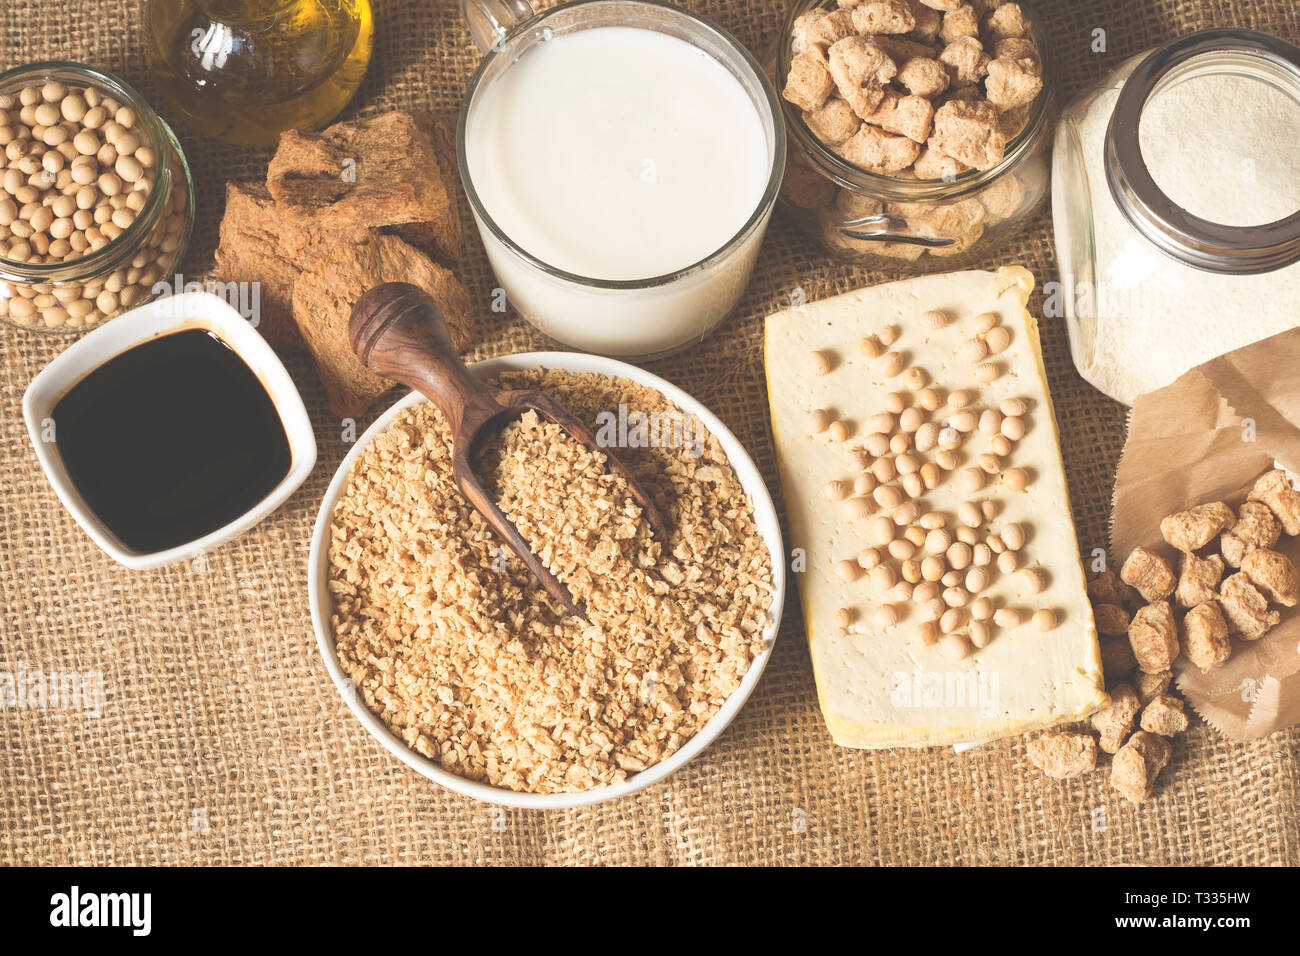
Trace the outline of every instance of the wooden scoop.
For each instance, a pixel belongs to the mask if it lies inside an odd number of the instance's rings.
[[[445,319],[433,298],[420,288],[407,283],[385,283],[367,291],[354,305],[349,322],[349,341],[362,364],[378,375],[418,390],[439,408],[449,422],[453,438],[453,475],[460,492],[524,563],[551,596],[569,612],[585,619],[585,611],[556,577],[545,567],[486,491],[473,470],[474,455],[483,439],[529,410],[560,427],[582,445],[605,456],[611,473],[625,480],[630,495],[641,508],[655,537],[664,545],[668,541],[667,526],[648,494],[610,449],[600,447],[590,428],[546,395],[537,391],[501,390],[489,387],[470,373],[453,347]]]

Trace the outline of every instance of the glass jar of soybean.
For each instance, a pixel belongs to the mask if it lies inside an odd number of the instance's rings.
[[[187,162],[171,130],[131,87],[108,73],[74,63],[44,61],[0,73],[0,318],[17,327],[48,332],[80,333],[154,297],[155,285],[172,276],[187,246],[193,225],[193,189]]]

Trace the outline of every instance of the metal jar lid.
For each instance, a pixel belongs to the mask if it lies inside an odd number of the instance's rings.
[[[1195,268],[1226,274],[1254,274],[1276,270],[1300,260],[1300,211],[1276,222],[1253,226],[1230,226],[1203,219],[1178,206],[1157,186],[1142,155],[1139,138],[1140,120],[1147,101],[1162,79],[1187,61],[1207,55],[1224,54],[1255,58],[1272,73],[1293,83],[1300,97],[1300,48],[1271,35],[1245,29],[1230,28],[1199,31],[1166,44],[1143,60],[1124,83],[1111,117],[1105,140],[1105,164],[1109,189],[1121,213],[1143,235],[1166,254]]]

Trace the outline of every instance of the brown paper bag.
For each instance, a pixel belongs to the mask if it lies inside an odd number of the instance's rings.
[[[1158,529],[1162,517],[1206,501],[1222,500],[1236,508],[1244,499],[1257,478],[1276,464],[1300,475],[1300,328],[1280,334],[1214,359],[1188,372],[1168,386],[1138,399],[1131,412],[1128,436],[1117,474],[1111,519],[1111,555],[1117,563],[1141,544],[1173,558]],[[1220,732],[1238,741],[1252,740],[1300,722],[1300,608],[1281,608],[1282,622],[1256,642],[1234,640],[1232,658],[1206,675],[1181,656],[1174,666],[1177,686],[1193,709]],[[1300,540],[1283,535],[1276,548],[1300,565]]]

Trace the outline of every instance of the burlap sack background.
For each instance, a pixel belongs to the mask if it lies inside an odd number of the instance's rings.
[[[712,748],[668,782],[614,804],[573,812],[501,811],[449,794],[389,757],[346,711],[318,658],[305,599],[308,539],[322,491],[346,448],[305,363],[293,369],[315,418],[321,458],[314,475],[286,506],[248,535],[206,557],[206,564],[136,574],[116,566],[84,537],[42,478],[22,426],[19,401],[27,382],[66,343],[0,326],[0,670],[100,670],[109,694],[102,718],[55,710],[0,711],[0,863],[902,864],[1063,863],[1300,864],[1300,732],[1293,730],[1247,746],[1227,743],[1200,724],[1179,740],[1155,798],[1136,811],[1112,793],[1104,773],[1060,785],[1024,771],[1021,740],[1007,740],[960,756],[947,749],[861,753],[833,747],[822,725],[793,591],[773,661],[741,716]],[[761,319],[800,286],[813,299],[892,277],[829,262],[778,216],[741,309],[702,346],[653,368],[705,401],[737,432],[777,490],[761,368]],[[1059,69],[1062,101],[1130,55],[1195,28],[1245,24],[1300,41],[1300,7],[1288,0],[1225,2],[1041,2]],[[454,0],[378,0],[375,64],[350,113],[413,104],[452,112],[477,59]],[[0,68],[45,58],[70,58],[114,70],[152,95],[141,57],[141,2],[0,0]],[[1060,320],[1044,322],[1044,342],[1082,545],[1104,547],[1109,491],[1123,438],[1124,412],[1076,377]],[[200,195],[198,227],[186,271],[197,276],[209,267],[225,178],[261,176],[267,155],[223,146],[180,129]],[[774,41],[784,0],[710,0],[691,3],[761,51]],[[1020,261],[1044,281],[1057,273],[1046,210],[991,262]],[[515,317],[487,322],[479,356],[547,347],[543,338]],[[493,284],[477,238],[470,237],[462,278],[485,310]],[[1095,28],[1105,29],[1107,53],[1090,51]]]

